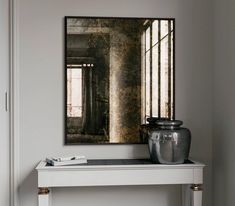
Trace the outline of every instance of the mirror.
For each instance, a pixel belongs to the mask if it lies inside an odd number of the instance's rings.
[[[146,125],[148,117],[154,117],[174,119],[174,73],[175,23],[174,19],[146,18],[125,18],[65,17],[65,144],[132,144],[145,143],[140,134],[141,125]]]

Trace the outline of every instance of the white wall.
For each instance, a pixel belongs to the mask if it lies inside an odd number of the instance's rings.
[[[9,7],[8,4],[8,0],[0,0],[0,57],[0,133],[0,137],[1,141],[0,146],[0,161],[1,165],[0,170],[0,205],[9,205],[9,171],[10,173],[9,166],[10,168],[9,159],[9,132],[8,128],[9,124],[9,112],[5,112],[5,91],[8,91],[9,85],[8,73],[9,69],[9,21],[8,11]]]
[[[20,159],[20,206],[36,206],[37,196],[37,177],[34,168],[39,161],[47,156],[78,153],[84,154],[89,158],[129,158],[144,157],[148,155],[147,146],[63,146],[63,81],[63,17],[67,15],[106,16],[161,17],[176,17],[176,117],[183,120],[186,126],[190,128],[193,136],[191,153],[191,157],[204,162],[208,165],[205,170],[205,187],[204,206],[211,206],[211,155],[212,151],[211,116],[212,112],[211,107],[212,93],[211,95],[212,44],[211,37],[212,33],[211,16],[212,18],[211,0],[144,0],[98,0],[94,1],[84,0],[19,0],[18,20],[19,24],[19,85],[20,119],[19,123]],[[60,206],[64,205],[73,206],[78,204],[86,206],[97,205],[123,205],[174,206],[181,205],[179,187],[154,187],[124,187],[69,189],[56,189],[53,193],[53,201],[55,205]]]
[[[234,61],[235,41],[234,39],[235,35],[235,12],[234,14],[235,6],[235,1],[231,0],[223,0],[225,1],[215,0],[214,19],[214,78],[213,82],[214,86],[213,99],[214,101],[213,132],[213,194],[214,206],[232,206],[234,205],[235,165],[234,159],[235,153],[234,154],[235,148],[235,111],[234,107],[235,103],[235,80],[234,82],[235,74],[235,59]]]

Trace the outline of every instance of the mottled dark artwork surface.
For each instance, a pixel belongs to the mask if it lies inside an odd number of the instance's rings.
[[[65,17],[65,144],[116,144],[145,143],[146,140],[142,138],[140,130],[146,123],[148,117],[156,117],[174,119],[174,19],[132,18],[111,18]]]

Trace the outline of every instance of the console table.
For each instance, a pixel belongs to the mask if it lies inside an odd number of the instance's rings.
[[[57,187],[72,187],[95,186],[110,186],[139,185],[161,185],[182,184],[182,206],[202,206],[202,195],[203,173],[203,169],[205,165],[197,162],[194,162],[177,165],[169,165],[153,164],[148,160],[89,160],[87,165],[65,166],[49,166],[45,161],[41,161],[36,168],[38,175],[38,206],[51,206],[50,195],[52,188]]]

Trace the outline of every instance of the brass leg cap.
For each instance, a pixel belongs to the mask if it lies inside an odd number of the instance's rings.
[[[194,191],[202,191],[203,189],[201,184],[193,184],[190,188]]]
[[[50,193],[48,192],[50,192],[48,188],[44,187],[40,187],[39,189],[38,187],[38,194],[41,195],[45,195]]]

